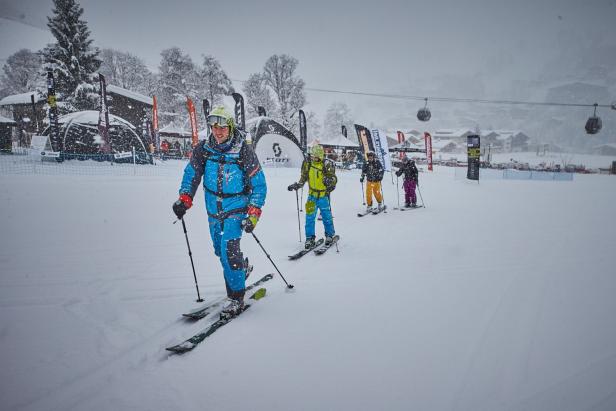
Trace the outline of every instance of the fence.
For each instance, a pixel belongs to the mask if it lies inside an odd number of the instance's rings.
[[[48,175],[74,175],[151,176],[180,175],[188,160],[162,160],[158,158],[153,159],[153,164],[139,164],[136,158],[131,157],[116,159],[110,162],[107,156],[101,157],[89,156],[71,156],[59,163],[55,158],[46,158],[30,149],[14,150],[12,154],[0,154],[0,175],[29,175],[33,174]]]
[[[530,170],[498,169],[480,168],[479,179],[482,180],[496,180],[500,179],[509,180],[522,180],[545,181],[573,181],[574,177],[574,173],[562,172],[553,172]],[[455,167],[455,180],[466,179],[467,169],[463,167]]]

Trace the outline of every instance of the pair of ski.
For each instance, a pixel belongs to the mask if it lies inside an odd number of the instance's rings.
[[[235,317],[221,317],[201,331],[193,336],[178,344],[166,348],[166,350],[176,354],[182,354],[191,350],[220,328],[228,323],[238,316],[252,305],[246,302],[241,312]],[[223,297],[213,301],[197,309],[183,315],[184,318],[191,320],[199,320],[205,317],[214,311],[218,311],[227,298]],[[247,292],[272,279],[274,274],[267,274],[257,281],[247,286],[245,291]],[[249,299],[258,300],[266,295],[266,288],[260,288],[251,295]]]
[[[308,249],[305,248],[296,253],[292,255],[288,256],[289,260],[296,260],[302,257],[312,251],[314,251],[315,255],[322,255],[330,248],[340,239],[340,235],[334,235],[332,242],[328,244],[324,244],[324,240],[322,237],[315,242],[313,247]]]
[[[413,206],[405,207],[407,206],[399,207],[394,207],[394,210],[397,210],[404,211],[416,209],[422,208],[425,206],[419,205],[415,205],[417,206]]]
[[[381,213],[382,212],[388,213],[387,212],[386,210],[387,208],[386,204],[384,207],[379,209],[379,208],[368,211],[366,211],[358,213],[357,214],[358,217],[362,217],[366,215],[371,214],[376,215]]]

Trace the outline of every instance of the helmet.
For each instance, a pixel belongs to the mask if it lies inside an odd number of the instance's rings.
[[[310,155],[321,160],[323,160],[324,156],[324,150],[322,146],[318,144],[313,145],[310,150]]]
[[[207,117],[207,123],[211,126],[218,125],[222,127],[226,126],[229,127],[230,134],[233,134],[235,123],[234,118],[224,106],[216,106]]]
[[[372,151],[370,150],[366,153],[367,157],[374,157],[375,155],[376,154]]]

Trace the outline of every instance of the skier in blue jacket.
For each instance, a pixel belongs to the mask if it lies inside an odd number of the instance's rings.
[[[210,232],[214,247],[215,254],[220,258],[224,274],[228,298],[223,307],[221,317],[231,317],[240,313],[244,308],[245,280],[251,269],[240,249],[242,230],[249,232],[253,231],[261,215],[261,209],[264,204],[267,190],[265,177],[253,148],[245,140],[245,133],[236,127],[233,117],[223,106],[215,108],[207,118],[207,122],[211,129],[210,135],[194,147],[190,161],[185,169],[179,192],[179,199],[173,205],[173,211],[180,220],[192,205],[193,199],[202,178]]]

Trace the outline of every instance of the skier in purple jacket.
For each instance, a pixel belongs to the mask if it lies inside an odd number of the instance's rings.
[[[418,170],[413,160],[411,160],[405,156],[399,169],[396,173],[398,177],[404,174],[403,186],[405,193],[405,207],[416,207],[416,195],[415,190],[418,185]]]

